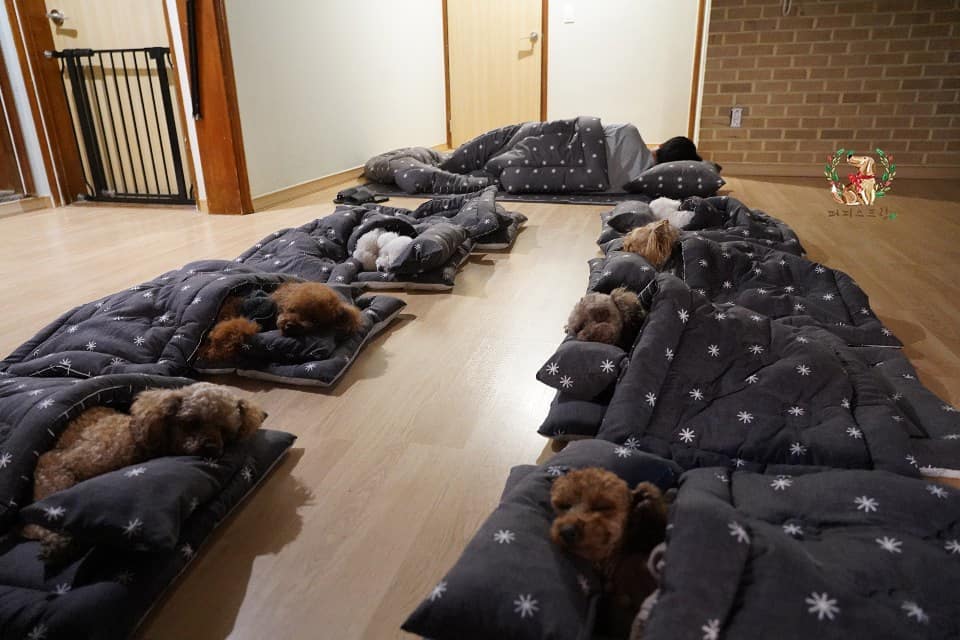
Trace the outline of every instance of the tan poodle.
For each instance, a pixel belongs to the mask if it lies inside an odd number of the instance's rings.
[[[679,231],[666,220],[660,220],[631,230],[624,238],[623,250],[641,255],[655,268],[660,269],[667,261],[671,255],[674,247],[680,236]]]
[[[142,391],[134,398],[129,415],[107,407],[90,408],[71,420],[53,448],[39,457],[35,470],[33,498],[38,501],[55,492],[62,491],[90,478],[157,457],[177,455],[192,455],[216,458],[223,454],[224,445],[251,437],[268,415],[256,405],[236,395],[225,387],[208,383],[199,383],[176,389],[158,389]],[[70,538],[35,525],[29,525],[22,530],[25,537],[42,541],[41,556],[48,560],[70,546]]]
[[[553,542],[563,549],[590,562],[604,578],[604,591],[608,596],[609,612],[605,617],[611,627],[608,631],[615,637],[627,637],[644,600],[657,589],[657,582],[649,570],[647,561],[651,551],[666,538],[667,505],[658,487],[648,482],[641,482],[631,491],[625,481],[615,474],[604,469],[592,467],[572,471],[554,481],[551,491],[551,502],[556,515],[551,527],[550,535]]]
[[[569,316],[565,330],[568,334],[580,340],[605,343],[614,345],[624,342],[632,342],[630,335],[638,329],[645,314],[636,294],[623,287],[612,290],[611,294],[595,293],[586,294],[578,301]]]
[[[362,326],[362,313],[357,307],[344,301],[333,289],[321,283],[305,282],[283,284],[270,296],[276,306],[276,325],[284,336],[306,335],[330,328],[346,333],[356,333]],[[241,315],[243,297],[231,296],[225,300],[217,317],[217,321],[202,343],[199,353],[201,359],[214,362],[231,360],[236,357],[253,336],[262,330],[262,326],[257,322]]]

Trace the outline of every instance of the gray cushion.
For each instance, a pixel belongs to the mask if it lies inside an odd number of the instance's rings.
[[[646,288],[655,278],[657,271],[640,255],[630,252],[617,251],[612,251],[604,258],[598,258],[590,261],[590,270],[589,291],[601,293],[609,293],[619,287],[624,287],[638,294]]]
[[[400,274],[417,274],[437,268],[446,263],[456,251],[459,246],[467,240],[467,231],[461,226],[443,222],[439,222],[430,226],[417,235],[388,270]]]
[[[571,398],[587,400],[593,399],[615,382],[626,359],[626,353],[619,347],[607,344],[569,339],[562,344],[540,369],[536,375],[537,379],[545,384],[563,392]]]
[[[716,171],[713,165],[707,162],[685,161],[675,161],[656,165],[644,173],[636,180],[625,185],[626,192],[641,193],[651,197],[665,197],[680,199],[692,196],[708,197],[713,195],[726,183]]]
[[[627,233],[633,229],[655,221],[657,220],[648,203],[632,200],[618,203],[605,220],[608,225],[620,233]]]

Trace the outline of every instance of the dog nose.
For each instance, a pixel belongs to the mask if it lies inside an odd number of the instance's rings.
[[[572,524],[564,524],[559,530],[561,538],[563,539],[565,543],[570,544],[576,542],[578,535],[578,530],[576,526]]]

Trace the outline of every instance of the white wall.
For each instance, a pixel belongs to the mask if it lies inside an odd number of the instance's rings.
[[[443,53],[442,8],[440,0],[358,0],[342,1],[286,0],[277,3],[260,0],[228,0],[226,7],[251,193],[254,197],[361,165],[372,155],[400,146],[431,146],[443,143],[446,137]]]
[[[29,103],[23,75],[19,67],[18,58],[5,3],[0,3],[0,45],[6,65],[14,97],[17,115],[21,126],[26,151],[35,188],[35,195],[50,195],[51,193],[43,163],[41,148]]]
[[[556,0],[550,3],[548,42],[548,119],[565,118],[580,115],[597,115],[606,123],[629,122],[636,124],[648,145],[659,143],[671,137],[688,133],[694,50],[701,44],[696,42],[698,0]]]

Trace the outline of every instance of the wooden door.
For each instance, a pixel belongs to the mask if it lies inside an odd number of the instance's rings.
[[[0,54],[0,203],[22,197],[33,192],[33,185],[11,87],[2,54]]]
[[[508,124],[542,119],[542,89],[545,40],[543,0],[445,0],[448,89],[448,127],[450,144],[456,146],[488,130]]]

